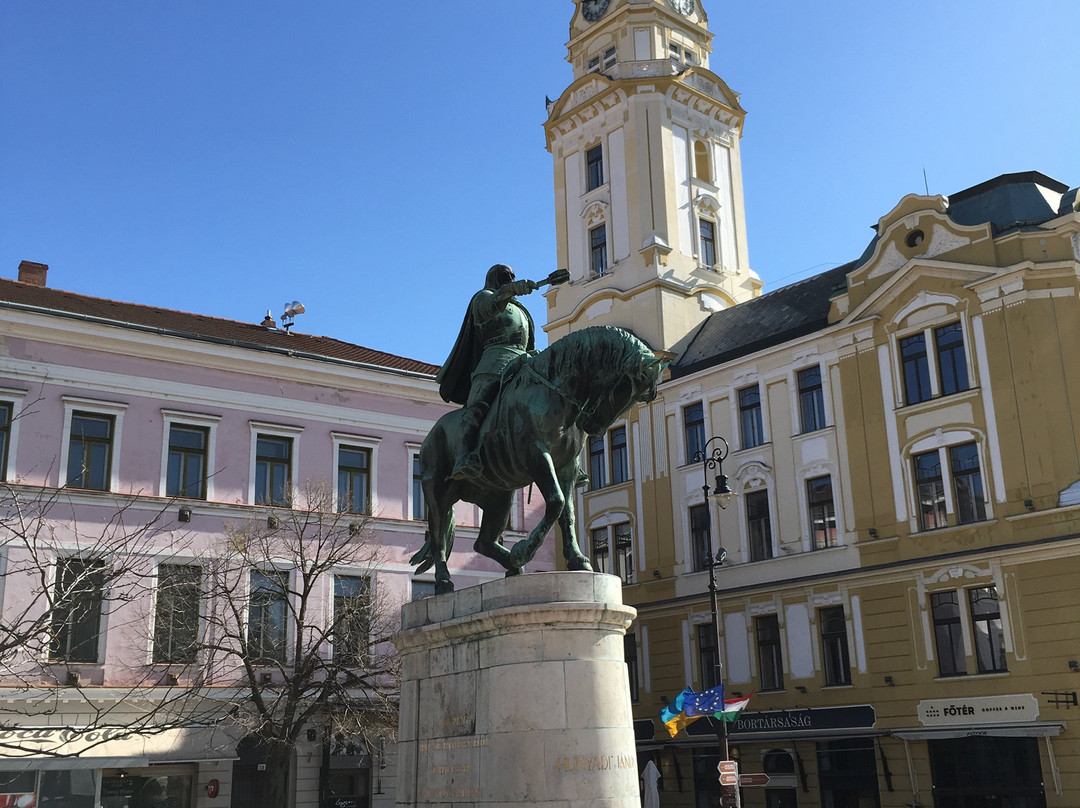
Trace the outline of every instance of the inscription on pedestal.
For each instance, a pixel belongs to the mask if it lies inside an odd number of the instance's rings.
[[[615,769],[637,769],[636,754],[619,754],[615,755],[569,756],[558,757],[555,768],[557,772],[572,772],[576,771],[589,772],[603,771]]]

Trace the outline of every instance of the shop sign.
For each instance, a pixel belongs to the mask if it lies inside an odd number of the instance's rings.
[[[823,708],[809,708],[756,712],[744,712],[737,721],[730,725],[729,735],[742,735],[783,731],[827,731],[874,728],[876,721],[876,715],[873,707],[869,705]],[[717,730],[706,721],[697,721],[686,729],[690,736],[715,735]]]
[[[919,721],[924,726],[932,727],[1027,722],[1035,721],[1039,714],[1039,706],[1037,698],[1031,694],[1014,694],[1014,695],[925,700],[920,702],[917,708]]]

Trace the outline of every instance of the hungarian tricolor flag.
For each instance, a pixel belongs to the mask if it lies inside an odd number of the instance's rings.
[[[722,711],[715,713],[715,717],[730,723],[736,721],[747,705],[753,694],[753,690],[749,695],[743,698],[724,700]]]

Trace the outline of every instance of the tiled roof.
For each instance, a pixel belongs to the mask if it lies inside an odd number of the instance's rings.
[[[671,366],[671,378],[679,378],[709,367],[768,348],[826,327],[831,295],[845,287],[847,273],[854,264],[846,264],[712,314],[701,326],[682,354]]]
[[[265,327],[261,325],[87,296],[7,279],[0,279],[0,307],[9,306],[39,310],[53,315],[75,317],[116,326],[163,332],[179,337],[225,344],[237,347],[286,353],[311,359],[352,362],[388,369],[433,376],[438,371],[438,366],[330,338]]]

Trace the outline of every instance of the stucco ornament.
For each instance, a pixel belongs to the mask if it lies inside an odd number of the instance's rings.
[[[573,501],[580,474],[579,459],[587,435],[603,435],[611,424],[634,403],[653,400],[662,364],[646,345],[625,330],[597,325],[567,335],[536,355],[524,349],[522,325],[514,312],[487,338],[467,320],[454,352],[440,373],[447,400],[461,401],[460,373],[454,356],[480,353],[471,382],[498,396],[479,410],[470,408],[479,401],[474,390],[468,393],[468,406],[441,417],[423,442],[420,452],[420,474],[429,518],[425,546],[410,559],[419,573],[434,567],[437,595],[454,590],[446,563],[454,542],[454,505],[460,500],[476,504],[484,511],[474,550],[504,566],[508,576],[520,574],[555,523],[559,523],[567,569],[589,571],[593,568],[578,546],[575,533]],[[501,538],[510,516],[515,491],[534,482],[546,502],[543,516],[527,538],[507,550]],[[486,356],[500,333],[508,337],[512,356],[504,362],[501,352],[495,364],[503,363],[492,386]],[[540,286],[530,281],[513,282],[512,275],[506,282],[484,290],[509,299],[520,290]],[[555,273],[544,282],[565,282],[565,273]],[[485,413],[481,422],[475,421],[478,410]]]

